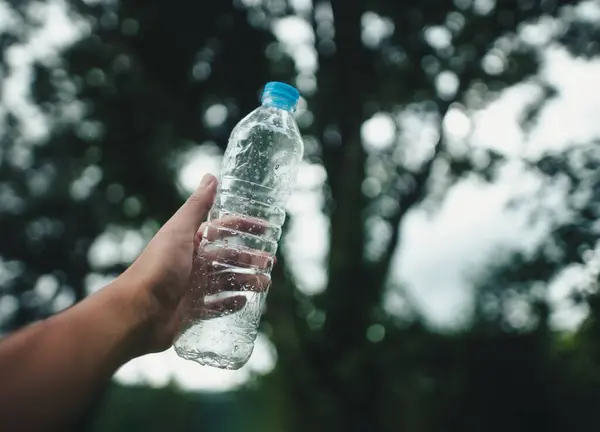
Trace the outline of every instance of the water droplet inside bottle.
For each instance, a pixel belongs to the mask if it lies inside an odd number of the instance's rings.
[[[275,170],[278,170],[280,167],[280,165],[278,164],[275,165]]]

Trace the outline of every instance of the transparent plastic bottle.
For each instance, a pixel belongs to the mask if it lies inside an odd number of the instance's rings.
[[[271,281],[270,277],[285,215],[284,205],[295,183],[298,168],[303,156],[303,142],[293,115],[299,96],[297,89],[283,83],[271,82],[265,86],[262,96],[262,105],[240,121],[232,131],[222,164],[220,180],[216,198],[194,260],[191,287],[183,301],[181,310],[183,325],[174,345],[178,356],[206,365],[227,369],[238,369],[248,361],[253,350],[260,318]]]

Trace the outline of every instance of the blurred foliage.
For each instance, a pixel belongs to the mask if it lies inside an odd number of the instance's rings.
[[[183,432],[193,430],[233,432],[244,430],[250,431],[277,430],[270,422],[269,414],[270,406],[265,399],[264,394],[248,389],[228,394],[209,394],[205,395],[185,393],[171,387],[160,389],[136,386],[126,387],[113,384],[109,390],[109,395],[100,407],[102,413],[93,424],[92,431],[102,432],[138,431],[155,432],[164,431]]]
[[[583,263],[584,252],[594,248],[598,239],[598,145],[594,142],[525,162],[544,182],[544,191],[565,187],[570,218],[560,219],[542,205],[536,218],[550,217],[550,234],[533,254],[499,253],[493,265],[473,276],[475,308],[471,328],[448,335],[429,329],[399,281],[389,280],[392,259],[401,240],[399,226],[411,209],[439,203],[450,186],[471,174],[493,182],[505,157],[491,150],[457,151],[441,124],[451,109],[476,110],[496,99],[504,88],[524,81],[538,86],[540,93],[521,120],[526,131],[533,126],[544,104],[556,94],[537,74],[542,49],[560,43],[575,55],[596,56],[598,23],[577,18],[571,1],[564,0],[393,0],[315,1],[311,8],[297,8],[301,1],[112,1],[70,0],[67,7],[82,36],[55,55],[35,57],[27,97],[36,110],[19,110],[4,93],[0,158],[0,255],[2,259],[1,311],[13,310],[0,317],[3,330],[10,331],[53,313],[84,297],[92,276],[116,276],[132,259],[120,255],[101,265],[90,259],[92,243],[106,231],[121,242],[132,228],[148,239],[185,198],[176,178],[180,159],[189,150],[212,141],[224,149],[229,131],[241,117],[255,107],[262,84],[269,80],[298,81],[311,115],[300,122],[307,144],[307,162],[323,165],[327,175],[325,211],[330,220],[327,288],[313,297],[301,292],[282,254],[276,271],[263,326],[278,350],[276,370],[256,382],[256,388],[233,396],[228,409],[215,417],[211,398],[195,398],[171,388],[160,390],[113,387],[95,430],[129,430],[442,431],[562,431],[600,428],[594,409],[600,399],[599,304],[593,283],[574,295],[573,302],[587,304],[590,316],[578,332],[566,335],[551,331],[547,284],[568,266]],[[59,1],[3,1],[10,16],[0,38],[2,76],[18,72],[18,49],[40,28],[46,5],[64,5]],[[399,121],[395,145],[373,150],[363,143],[360,125],[381,111],[397,117],[410,112],[434,132],[427,152],[418,152]],[[278,43],[271,31],[275,20],[296,13],[312,26],[315,37],[303,60],[315,58],[316,68],[310,70]],[[522,36],[525,26],[546,23],[558,19],[549,37],[533,43]],[[218,103],[226,107],[226,120],[216,125],[202,121],[208,108]],[[389,315],[382,300],[392,292],[407,305],[403,315]],[[365,254],[375,237],[372,228],[377,222],[390,232],[374,254]],[[377,182],[376,192],[365,193],[365,182]],[[544,202],[545,193],[525,200]]]

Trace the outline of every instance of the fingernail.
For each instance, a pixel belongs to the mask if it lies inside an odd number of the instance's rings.
[[[211,185],[214,182],[215,178],[210,174],[205,174],[201,181],[200,186],[201,187],[207,187]]]

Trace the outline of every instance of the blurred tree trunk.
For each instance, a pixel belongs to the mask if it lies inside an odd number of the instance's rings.
[[[298,319],[293,298],[298,296],[289,280],[283,288],[280,281],[277,292],[273,292],[269,300],[270,320],[274,324],[275,341],[279,349],[278,371],[288,381],[285,392],[291,399],[290,410],[298,414],[291,417],[291,429],[299,431],[319,431],[342,430],[353,431],[380,430],[377,424],[377,397],[379,385],[378,369],[370,363],[366,335],[372,312],[379,299],[382,287],[373,285],[373,274],[363,259],[365,246],[364,215],[366,200],[362,192],[366,155],[360,133],[364,117],[363,113],[365,80],[372,79],[361,65],[367,61],[365,48],[361,40],[361,18],[365,10],[365,1],[348,2],[335,0],[331,3],[335,25],[335,55],[320,58],[319,76],[320,88],[315,107],[317,115],[317,134],[323,145],[323,157],[335,206],[331,213],[329,280],[326,291],[314,304],[326,313],[325,324],[319,332],[308,332],[304,318]],[[326,138],[327,130],[339,133],[339,141]]]
[[[322,300],[326,316],[323,332],[323,339],[318,351],[318,359],[322,382],[338,406],[334,427],[349,431],[381,430],[376,420],[378,371],[369,364],[366,333],[373,310],[379,298],[380,287],[373,285],[372,275],[364,260],[365,243],[364,216],[366,200],[361,188],[364,180],[366,154],[361,138],[361,128],[364,118],[365,87],[369,88],[369,68],[363,66],[368,60],[361,38],[361,18],[365,10],[365,1],[352,1],[335,0],[331,1],[336,32],[335,37],[336,55],[331,65],[336,69],[323,72],[333,74],[336,78],[329,99],[330,105],[327,109],[337,113],[337,126],[341,139],[338,145],[324,145],[324,157],[333,199],[336,203],[331,214],[331,227],[329,269],[329,284]]]

